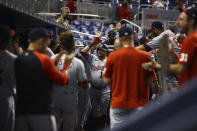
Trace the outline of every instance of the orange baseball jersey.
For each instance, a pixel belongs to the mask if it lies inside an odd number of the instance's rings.
[[[185,73],[179,76],[179,84],[181,85],[183,84],[190,79],[197,75],[197,59],[196,61],[197,55],[197,32],[194,32],[183,41],[182,49],[181,50],[178,63],[187,65],[187,69]]]
[[[104,76],[108,78],[112,78],[112,93],[111,104],[111,108],[136,108],[142,106],[148,102],[149,100],[149,88],[147,84],[146,83],[146,78],[153,76],[153,72],[151,72],[147,71],[142,68],[142,63],[151,61],[150,60],[150,56],[147,52],[139,50],[133,47],[125,47],[111,53],[110,54],[107,59],[106,66],[106,70]]]

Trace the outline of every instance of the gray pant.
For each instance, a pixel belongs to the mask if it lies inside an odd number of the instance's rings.
[[[77,121],[77,114],[73,112],[61,112],[55,111],[55,115],[57,120],[58,128],[59,130],[64,131],[74,131],[76,129]],[[60,128],[61,126],[62,123],[62,128]]]
[[[49,116],[50,115],[27,115],[25,116],[21,116],[16,118],[16,120],[15,131],[57,131],[56,123],[55,118],[53,115]]]
[[[111,108],[110,109],[110,125],[111,129],[115,129],[117,127],[121,126],[125,121],[130,113],[132,113],[138,110],[140,110],[143,108],[141,107],[137,108],[129,109]]]
[[[3,131],[13,131],[14,129],[15,112],[14,101],[14,97],[6,94],[0,94],[0,130]]]
[[[88,85],[88,88],[84,89],[83,88],[79,88],[79,101],[78,116],[78,122],[77,129],[75,130],[79,131],[82,130],[83,127],[85,122],[86,122],[88,116],[91,109],[90,98],[90,89]]]
[[[57,120],[58,130],[63,122],[63,131],[72,131],[76,129],[78,118],[78,90],[75,88],[68,88],[60,87],[56,89],[55,88],[54,95],[55,111],[55,115]]]
[[[102,89],[91,88],[90,91],[90,97],[92,108],[92,112],[94,117],[100,117],[104,115],[107,115],[107,110],[109,106],[110,96],[110,89],[111,88],[107,87]]]

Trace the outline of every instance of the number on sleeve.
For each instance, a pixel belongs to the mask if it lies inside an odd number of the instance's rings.
[[[179,61],[183,62],[187,62],[188,58],[188,54],[184,53],[182,53],[181,52]]]

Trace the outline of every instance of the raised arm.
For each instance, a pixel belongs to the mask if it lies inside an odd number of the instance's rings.
[[[101,42],[101,38],[105,29],[104,30],[104,25],[102,25],[102,28],[97,37],[95,37],[93,41],[91,42],[93,43],[90,43],[84,47],[81,51],[83,53],[87,53],[89,50],[90,49],[94,47]]]

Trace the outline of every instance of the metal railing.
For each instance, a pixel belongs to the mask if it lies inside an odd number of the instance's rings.
[[[138,33],[141,34],[142,34],[142,28],[138,25],[132,22],[127,20],[128,19],[123,19],[120,21],[124,21],[132,25],[133,26],[133,30]]]

